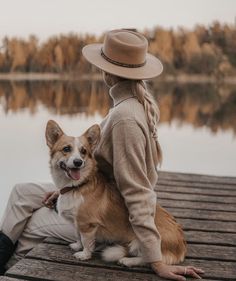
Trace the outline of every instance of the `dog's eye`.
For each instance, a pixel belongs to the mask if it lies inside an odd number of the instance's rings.
[[[87,151],[83,146],[80,151],[81,153],[85,155],[87,152]]]
[[[72,148],[71,150],[71,146],[68,145],[68,146],[63,147],[62,151],[63,149],[63,152],[68,153],[66,152],[71,152]]]

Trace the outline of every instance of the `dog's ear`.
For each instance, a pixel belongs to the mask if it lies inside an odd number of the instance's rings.
[[[51,120],[49,120],[46,127],[46,141],[49,148],[51,149],[53,146],[57,141],[64,133],[57,123],[55,121]]]
[[[92,152],[99,141],[100,139],[100,131],[101,133],[100,126],[96,124],[92,126],[84,133],[84,135],[91,147]]]

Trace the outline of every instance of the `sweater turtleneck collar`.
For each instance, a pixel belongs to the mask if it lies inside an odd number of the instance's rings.
[[[120,81],[110,88],[109,93],[109,94],[113,100],[113,104],[114,108],[116,106],[125,100],[131,98],[135,98],[137,97],[133,94],[132,87],[132,81],[130,80],[122,80],[124,81]]]

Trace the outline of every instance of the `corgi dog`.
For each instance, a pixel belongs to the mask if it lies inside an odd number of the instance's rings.
[[[93,156],[93,152],[100,138],[100,126],[94,125],[87,130],[84,134],[79,137],[67,136],[55,121],[50,120],[47,124],[46,131],[46,138],[47,144],[50,150],[50,167],[53,180],[60,193],[57,203],[57,208],[59,215],[63,216],[67,219],[73,221],[78,231],[78,241],[69,245],[75,251],[74,256],[80,260],[86,260],[90,259],[95,248],[95,241],[102,242],[112,242],[115,246],[106,247],[102,254],[102,258],[106,261],[111,262],[118,262],[123,265],[128,266],[137,266],[145,264],[140,248],[140,245],[129,221],[129,216],[127,208],[121,195],[114,182],[109,181],[97,168],[97,163]],[[186,244],[182,228],[168,212],[157,204],[156,209],[155,223],[161,237],[161,243],[162,259],[165,264],[178,264],[184,260],[186,253]]]

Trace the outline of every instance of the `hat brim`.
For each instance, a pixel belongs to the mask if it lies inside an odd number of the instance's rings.
[[[108,61],[102,57],[101,53],[101,49],[104,44],[89,44],[82,49],[82,53],[86,60],[87,60],[92,64],[104,71],[111,74],[124,78],[139,80],[144,80],[153,78],[161,74],[163,70],[163,66],[159,59],[152,55],[147,52],[146,58],[146,62],[144,66],[133,68],[119,66]]]

